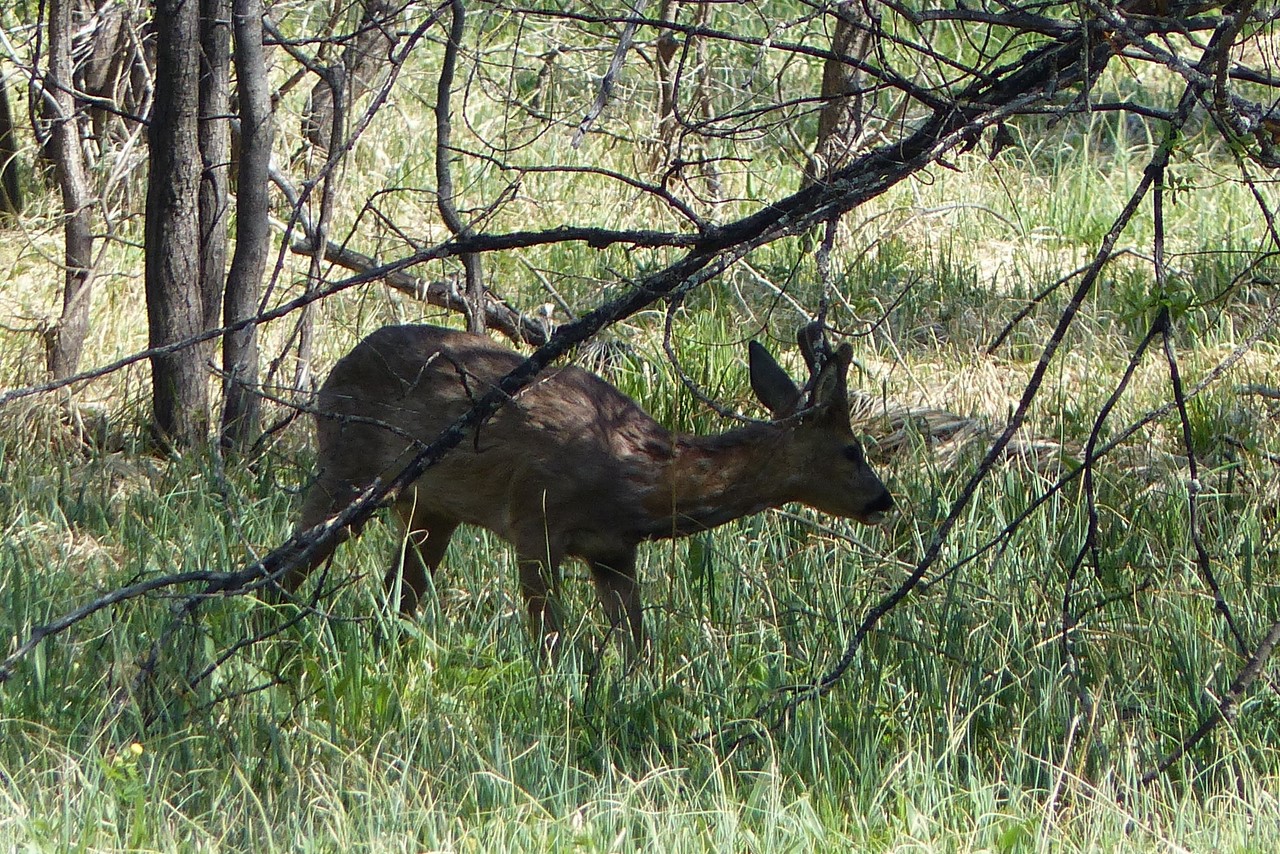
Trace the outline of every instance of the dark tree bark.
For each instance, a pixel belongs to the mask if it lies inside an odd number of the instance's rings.
[[[655,49],[655,57],[659,95],[658,114],[659,137],[662,148],[658,164],[664,165],[669,162],[679,127],[677,112],[680,81],[678,75],[680,65],[678,61],[682,47],[682,42],[673,29],[665,29],[660,32]],[[678,0],[663,0],[657,16],[658,20],[668,23],[675,23],[682,3]],[[700,8],[696,16],[701,24],[702,12]],[[690,34],[686,39],[694,38]]]
[[[823,105],[819,114],[819,125],[814,153],[805,166],[804,184],[811,184],[845,165],[860,146],[863,133],[863,91],[864,75],[859,69],[837,57],[864,60],[873,48],[872,27],[874,19],[864,0],[845,0],[834,7],[835,25],[831,42],[831,51],[835,56],[824,61],[821,94]]]
[[[152,41],[145,30],[148,0],[74,0],[72,14],[76,24],[74,77],[78,99],[87,111],[99,152],[104,152],[113,142],[127,137],[147,113],[151,101],[154,58]]]
[[[457,209],[450,162],[454,155],[451,145],[451,88],[465,25],[465,7],[462,0],[451,0],[452,18],[446,50],[437,85],[436,122],[437,138],[436,153],[437,200],[442,219],[451,233],[457,236],[469,236],[472,232],[470,225],[463,220]],[[464,266],[466,285],[464,290],[468,331],[483,335],[486,328],[484,312],[485,292],[482,263],[477,253],[462,253],[461,258]]]
[[[161,347],[188,339],[203,330],[205,309],[200,280],[199,248],[200,232],[198,200],[202,169],[198,140],[200,67],[199,0],[156,0],[154,18],[157,47],[155,96],[149,135],[149,171],[145,231],[145,277],[150,346]],[[208,428],[207,346],[191,346],[152,356],[154,427],[158,441],[174,450],[189,447],[204,439]]]
[[[229,325],[255,315],[270,243],[269,208],[269,170],[273,135],[270,93],[263,42],[263,0],[234,0],[233,19],[241,130],[237,183],[237,225],[235,250],[224,296],[224,320]],[[221,440],[224,447],[240,450],[257,432],[259,400],[255,392],[258,374],[257,328],[248,326],[223,337],[224,403]]]
[[[0,80],[0,214],[21,214],[23,207],[23,201],[18,173],[17,146],[7,85],[4,80]]]
[[[228,196],[230,49],[230,0],[201,0],[201,60],[199,143],[202,165],[199,201],[200,241],[200,284],[202,299],[204,328],[212,328],[218,325],[222,310],[223,285],[226,274],[228,211]]]
[[[699,131],[687,136],[684,132],[713,114],[710,104],[711,74],[707,53],[709,38],[676,28],[682,8],[690,8],[688,25],[698,29],[707,26],[712,4],[703,0],[664,0],[657,13],[658,20],[674,26],[661,31],[654,49],[658,88],[658,142],[650,168],[660,170],[677,163],[703,160],[704,139]],[[712,200],[720,196],[721,190],[714,163],[704,162],[705,198]]]
[[[62,311],[57,325],[47,333],[47,367],[56,379],[76,373],[89,325],[89,312],[92,289],[92,261],[93,239],[90,226],[90,207],[93,201],[89,191],[76,102],[72,82],[72,37],[71,0],[49,0],[49,68],[43,84],[43,112],[49,123],[48,151],[52,158],[62,196],[64,212],[64,275]]]
[[[353,101],[378,83],[380,75],[386,74],[395,40],[394,22],[404,5],[396,0],[360,0],[362,14],[356,33],[348,42],[339,61],[313,67],[319,78],[311,90],[302,124],[303,134],[307,141],[308,173],[324,173],[320,186],[319,212],[313,219],[318,238],[308,278],[309,283],[317,280],[323,258],[323,251],[338,189],[338,174],[330,166],[345,155],[340,148],[345,135],[346,116]],[[310,366],[314,334],[314,315],[308,308],[300,313],[297,323],[298,359],[293,385],[301,391],[310,384]],[[333,22],[344,16],[342,7],[349,4],[335,2]]]
[[[379,75],[384,73],[390,52],[395,42],[392,28],[403,4],[392,0],[362,0],[363,11],[358,29],[341,54],[341,68],[317,81],[311,90],[303,120],[303,133],[308,142],[320,155],[321,161],[327,155],[334,123],[338,116],[335,107],[335,83],[345,90],[337,95],[346,106],[378,84]]]

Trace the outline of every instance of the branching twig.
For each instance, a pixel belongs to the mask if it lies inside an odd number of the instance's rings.
[[[549,334],[548,323],[541,318],[531,318],[499,300],[486,289],[484,304],[485,325],[500,332],[515,343],[537,345],[545,342]],[[401,292],[432,305],[458,312],[467,311],[467,303],[454,280],[426,281],[402,271],[396,271],[383,278],[387,285]],[[353,272],[364,272],[382,266],[377,260],[333,241],[327,241],[324,258],[331,263]],[[313,250],[308,243],[295,242],[291,247],[297,254],[310,255]]]
[[[1082,615],[1075,613],[1072,604],[1078,575],[1087,556],[1091,556],[1095,573],[1101,568],[1098,552],[1099,518],[1094,473],[1099,456],[1097,449],[1105,423],[1123,395],[1149,347],[1168,325],[1168,313],[1166,309],[1159,316],[1132,356],[1120,380],[1098,412],[1088,438],[1082,460],[1083,483],[1082,488],[1086,501],[1087,525],[1085,539],[1064,580],[1060,612],[1060,626],[1059,639],[1069,679],[1074,683],[1076,699],[1084,720],[1090,723],[1090,731],[1095,715],[1094,703],[1083,676],[1081,662],[1074,635]]]
[[[1186,404],[1186,398],[1178,366],[1170,329],[1167,324],[1162,331],[1165,357],[1167,361],[1174,400],[1177,409],[1188,466],[1188,527],[1196,557],[1196,564],[1201,575],[1213,596],[1215,609],[1221,614],[1242,656],[1248,656],[1248,647],[1226,600],[1212,568],[1211,560],[1202,538],[1199,519],[1199,496],[1202,486],[1199,475],[1199,468],[1193,443],[1192,430]]]
[[[437,205],[443,222],[451,234],[464,237],[473,233],[470,224],[464,221],[458,212],[450,163],[453,158],[451,112],[452,87],[458,55],[465,30],[465,7],[462,0],[450,0],[451,22],[438,80],[435,109],[436,129],[435,169],[437,181]],[[481,261],[478,253],[461,253],[466,280],[464,295],[468,330],[481,335],[485,330],[485,291]]]
[[[1263,670],[1280,639],[1280,621],[1276,621],[1270,628],[1259,644],[1255,653],[1251,656],[1210,715],[1174,750],[1164,757],[1149,771],[1140,778],[1140,784],[1149,786],[1208,735],[1221,721],[1233,719],[1238,704],[1244,693]]]
[[[626,20],[608,69],[601,79],[596,99],[579,124],[570,142],[574,148],[578,148],[591,126],[603,111],[609,100],[641,19],[649,0],[634,0],[631,17]]]
[[[988,355],[994,354],[1022,320],[1031,314],[1037,306],[1068,282],[1085,273],[1092,267],[1093,261],[1089,264],[1078,268],[1062,276],[1028,299],[1025,305],[1010,319],[985,348]],[[1132,249],[1121,249],[1114,253],[1107,261],[1111,261],[1125,255],[1137,255]]]

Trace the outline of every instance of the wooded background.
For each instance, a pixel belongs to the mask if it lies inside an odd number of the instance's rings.
[[[0,247],[15,260],[0,276],[0,311],[8,356],[0,357],[0,413],[11,419],[10,449],[38,409],[59,459],[209,459],[221,477],[259,477],[302,426],[325,366],[380,321],[446,315],[532,355],[505,387],[512,392],[557,358],[577,358],[624,386],[638,352],[661,352],[631,392],[684,426],[705,424],[666,400],[685,395],[733,417],[737,346],[750,337],[785,339],[811,318],[865,346],[866,394],[857,401],[877,461],[895,471],[910,521],[882,536],[882,583],[840,604],[836,648],[820,659],[788,649],[772,695],[731,715],[709,714],[707,741],[737,746],[778,730],[846,680],[869,641],[899,606],[1025,551],[1053,558],[1034,637],[1061,655],[1046,666],[1069,708],[1051,716],[1082,778],[1097,784],[1111,769],[1104,723],[1146,717],[1157,732],[1132,762],[1134,784],[1148,785],[1196,754],[1201,768],[1275,769],[1275,727],[1261,723],[1224,759],[1206,736],[1249,706],[1265,717],[1279,696],[1268,660],[1280,632],[1275,584],[1273,435],[1276,234],[1273,172],[1280,163],[1276,6],[1249,2],[886,2],[882,0],[519,4],[382,0],[17,0],[0,12]],[[244,591],[286,568],[299,543],[277,529],[196,569],[172,563],[101,584],[94,607],[14,615],[3,687],[41,643],[101,611],[161,590],[181,590],[187,622],[215,595]],[[1145,606],[1169,591],[1165,567],[1183,566],[1212,614],[1183,634],[1214,639],[1152,679],[1190,682],[1177,713],[1143,693],[1144,678],[1087,651],[1159,648],[1174,659],[1180,643],[1131,635]],[[991,223],[1005,236],[983,241],[953,225],[962,214]],[[386,492],[349,507],[340,524],[363,526]],[[1156,482],[1172,516],[1143,528]],[[956,371],[949,383],[923,380],[916,358]],[[975,374],[999,375],[989,404],[975,403]],[[180,671],[191,689],[219,667],[205,662]],[[265,637],[243,631],[220,644],[240,653]],[[449,449],[442,441],[414,461],[421,467]],[[1102,628],[1110,607],[1136,609]]]

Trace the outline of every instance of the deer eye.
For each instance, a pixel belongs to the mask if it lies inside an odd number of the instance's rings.
[[[856,465],[862,465],[865,461],[862,448],[856,444],[844,446],[843,451],[844,457]]]

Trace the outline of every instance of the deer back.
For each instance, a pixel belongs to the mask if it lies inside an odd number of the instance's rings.
[[[639,540],[646,494],[654,488],[653,468],[672,453],[673,436],[623,393],[593,374],[573,366],[548,368],[419,480],[418,499],[440,516],[483,526],[510,540],[551,523],[565,531],[613,529]],[[322,477],[342,479],[357,487],[377,477],[390,478],[423,446],[471,408],[475,400],[522,361],[522,357],[485,337],[429,326],[392,326],[374,332],[336,365],[319,394],[318,440]]]

